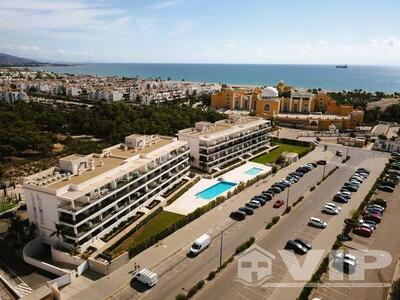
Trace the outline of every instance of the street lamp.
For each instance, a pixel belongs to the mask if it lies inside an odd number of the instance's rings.
[[[325,175],[326,165],[325,163],[323,169],[323,173],[322,180],[324,180],[325,179]]]
[[[221,229],[221,233],[220,236],[221,234],[220,249],[220,260],[219,265],[221,268],[222,263],[223,249],[223,235],[224,231],[222,230]]]
[[[289,204],[289,193],[290,187],[289,185],[287,192],[286,206],[286,210],[288,208]]]

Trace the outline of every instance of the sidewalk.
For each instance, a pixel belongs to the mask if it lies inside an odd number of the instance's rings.
[[[90,286],[86,278],[82,279],[79,277],[62,290],[62,299],[102,299],[130,283],[135,262],[142,267],[153,268],[178,251],[194,241],[192,240],[206,231],[211,232],[213,237],[218,234],[220,228],[223,228],[232,221],[228,216],[231,211],[237,208],[238,203],[243,204],[252,196],[256,194],[255,188],[268,182],[272,183],[283,179],[291,172],[304,163],[321,159],[329,160],[333,157],[333,153],[323,151],[317,147],[315,150],[290,166],[281,170],[275,175],[270,176],[229,199],[222,204],[176,232],[162,241],[131,259],[129,263],[107,276],[93,282]]]

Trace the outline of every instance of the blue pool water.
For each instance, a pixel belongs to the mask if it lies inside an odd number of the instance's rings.
[[[245,174],[249,175],[254,176],[263,171],[263,169],[255,167],[254,167],[250,169],[245,172]]]
[[[238,184],[230,182],[225,181],[221,181],[212,186],[196,194],[197,197],[208,200],[212,199],[227,191]]]

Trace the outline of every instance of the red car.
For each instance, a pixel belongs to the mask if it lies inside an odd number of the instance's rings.
[[[365,237],[369,237],[371,236],[373,231],[369,228],[363,227],[357,227],[353,229],[353,233],[358,235],[361,236]]]
[[[366,213],[363,215],[363,219],[368,220],[375,221],[373,222],[380,223],[381,221],[381,216],[377,214],[372,214]]]
[[[280,208],[284,203],[284,201],[282,200],[278,200],[274,203],[273,207],[276,208]]]
[[[327,161],[325,160],[321,160],[317,161],[317,164],[320,165],[326,165],[327,163]]]

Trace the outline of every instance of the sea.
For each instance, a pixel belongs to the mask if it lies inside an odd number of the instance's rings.
[[[303,88],[319,88],[338,91],[360,89],[371,92],[383,92],[387,93],[400,92],[400,66],[370,66],[350,65],[346,68],[337,68],[333,65],[294,65],[272,64],[183,64],[161,63],[89,63],[80,65],[62,66],[53,66],[39,67],[39,69],[61,73],[98,75],[99,76],[122,76],[129,77],[138,76],[142,78],[155,78],[203,82],[227,83],[233,85],[252,85],[256,86],[275,85],[282,80],[288,85]]]

